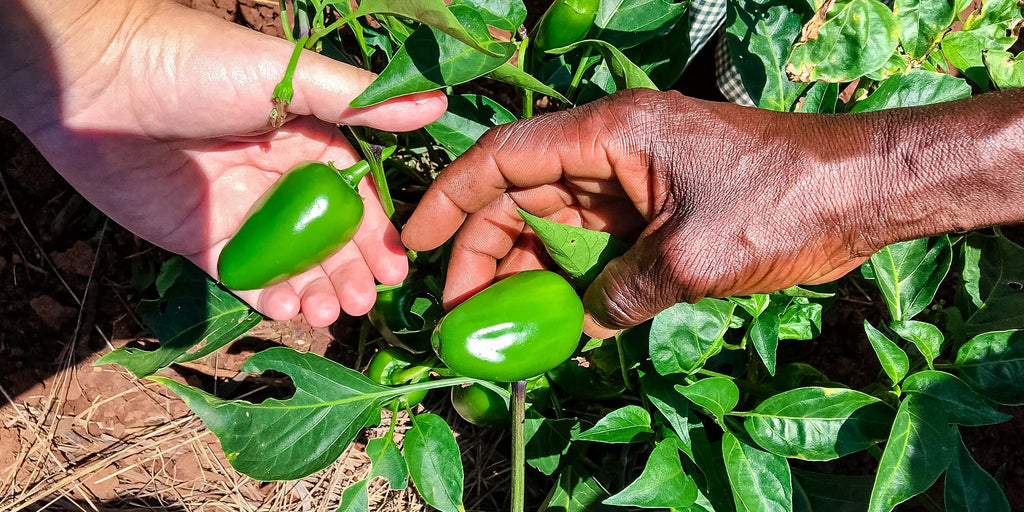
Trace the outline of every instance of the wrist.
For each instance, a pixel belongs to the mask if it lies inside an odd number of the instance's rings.
[[[1024,126],[1024,90],[984,95],[957,102],[879,112],[866,116],[878,129],[880,151],[873,162],[877,167],[876,187],[879,193],[879,222],[885,224],[886,243],[951,232],[962,232],[994,225],[1024,221]]]
[[[156,4],[149,0],[72,0],[61,2],[45,0],[16,0],[12,8],[6,9],[0,15],[5,31],[0,37],[0,91],[8,100],[0,103],[0,116],[7,118],[27,132],[72,116],[68,106],[83,104],[106,87],[116,71],[119,60],[135,29],[146,20]]]

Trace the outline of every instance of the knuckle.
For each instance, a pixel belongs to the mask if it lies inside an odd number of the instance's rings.
[[[640,323],[650,317],[640,299],[641,295],[636,287],[630,286],[621,279],[613,278],[601,290],[602,295],[601,300],[605,307],[598,316],[598,321],[607,327],[619,329],[631,327]]]

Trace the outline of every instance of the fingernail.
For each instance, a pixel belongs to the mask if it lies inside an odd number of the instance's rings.
[[[417,105],[422,105],[427,103],[432,99],[429,96],[424,98],[419,99],[414,102]]]

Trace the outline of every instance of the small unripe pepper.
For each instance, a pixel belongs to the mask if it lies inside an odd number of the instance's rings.
[[[429,361],[424,361],[424,358],[398,348],[393,347],[381,350],[374,355],[366,371],[367,377],[380,384],[390,386],[397,386],[422,382],[429,379],[432,366]],[[400,407],[413,407],[421,402],[427,394],[427,389],[413,392],[395,399]]]
[[[541,51],[545,51],[570,45],[583,39],[589,31],[596,17],[600,4],[600,0],[555,0],[544,14],[538,23],[535,33],[534,43],[536,48]]]

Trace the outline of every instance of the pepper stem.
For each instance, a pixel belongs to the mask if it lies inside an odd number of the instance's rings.
[[[361,160],[344,169],[337,169],[332,163],[328,163],[338,174],[342,178],[355,190],[359,183],[371,170],[371,166],[367,160]],[[381,156],[381,160],[388,158],[395,150],[396,146],[390,146],[383,149]]]
[[[511,512],[524,512],[525,504],[525,412],[526,380],[520,380],[512,384],[513,395],[511,404],[512,414],[512,489]]]
[[[282,79],[275,87],[272,97],[273,108],[268,116],[269,124],[276,129],[282,127],[287,117],[287,108],[294,96],[293,83],[293,78],[297,63],[307,39],[305,36],[296,41],[292,54],[286,68],[285,73]]]

